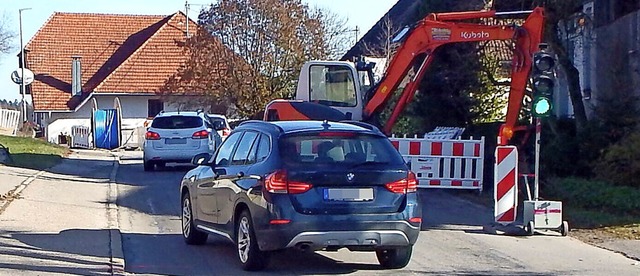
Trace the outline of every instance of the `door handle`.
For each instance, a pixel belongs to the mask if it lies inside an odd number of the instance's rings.
[[[245,175],[244,172],[239,172],[237,175],[238,178],[241,179],[249,179],[262,180],[262,176],[256,175]]]
[[[215,185],[215,183],[205,183],[197,185],[198,188],[202,189],[213,188]]]

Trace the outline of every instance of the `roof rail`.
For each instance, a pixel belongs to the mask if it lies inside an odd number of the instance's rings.
[[[340,121],[340,123],[345,123],[355,125],[364,128],[374,131],[382,133],[379,128],[374,125],[360,121],[350,120],[342,120],[344,121]]]
[[[279,132],[283,132],[284,130],[279,126],[275,124],[271,123],[267,121],[259,120],[247,120],[242,122],[236,127],[239,127],[246,124],[260,123],[259,124],[272,126],[278,130]]]

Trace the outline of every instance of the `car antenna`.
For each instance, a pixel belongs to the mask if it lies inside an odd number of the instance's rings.
[[[327,129],[331,126],[328,121],[329,120],[324,120],[322,124],[322,126],[326,129]]]

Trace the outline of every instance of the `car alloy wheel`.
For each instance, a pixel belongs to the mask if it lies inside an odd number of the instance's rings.
[[[270,257],[269,252],[262,251],[259,249],[250,214],[248,210],[241,211],[241,213],[236,222],[236,226],[237,232],[235,233],[236,239],[236,244],[238,251],[238,257],[244,270],[253,271],[262,270],[268,265]]]
[[[197,245],[201,245],[205,243],[208,237],[208,234],[199,230],[195,228],[194,220],[190,198],[188,193],[183,195],[182,202],[182,214],[181,218],[182,224],[182,232],[184,240],[187,244]]]
[[[246,263],[248,261],[250,250],[251,245],[251,241],[248,218],[243,216],[239,222],[238,227],[238,243],[237,241],[239,257],[242,263]]]
[[[183,237],[188,238],[190,234],[191,228],[191,219],[192,219],[190,206],[190,202],[188,198],[186,198],[183,202],[182,223]]]

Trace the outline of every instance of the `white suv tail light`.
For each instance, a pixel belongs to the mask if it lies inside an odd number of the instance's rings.
[[[192,136],[193,139],[204,139],[208,138],[209,134],[210,133],[206,130],[202,130],[200,131],[194,132]]]

